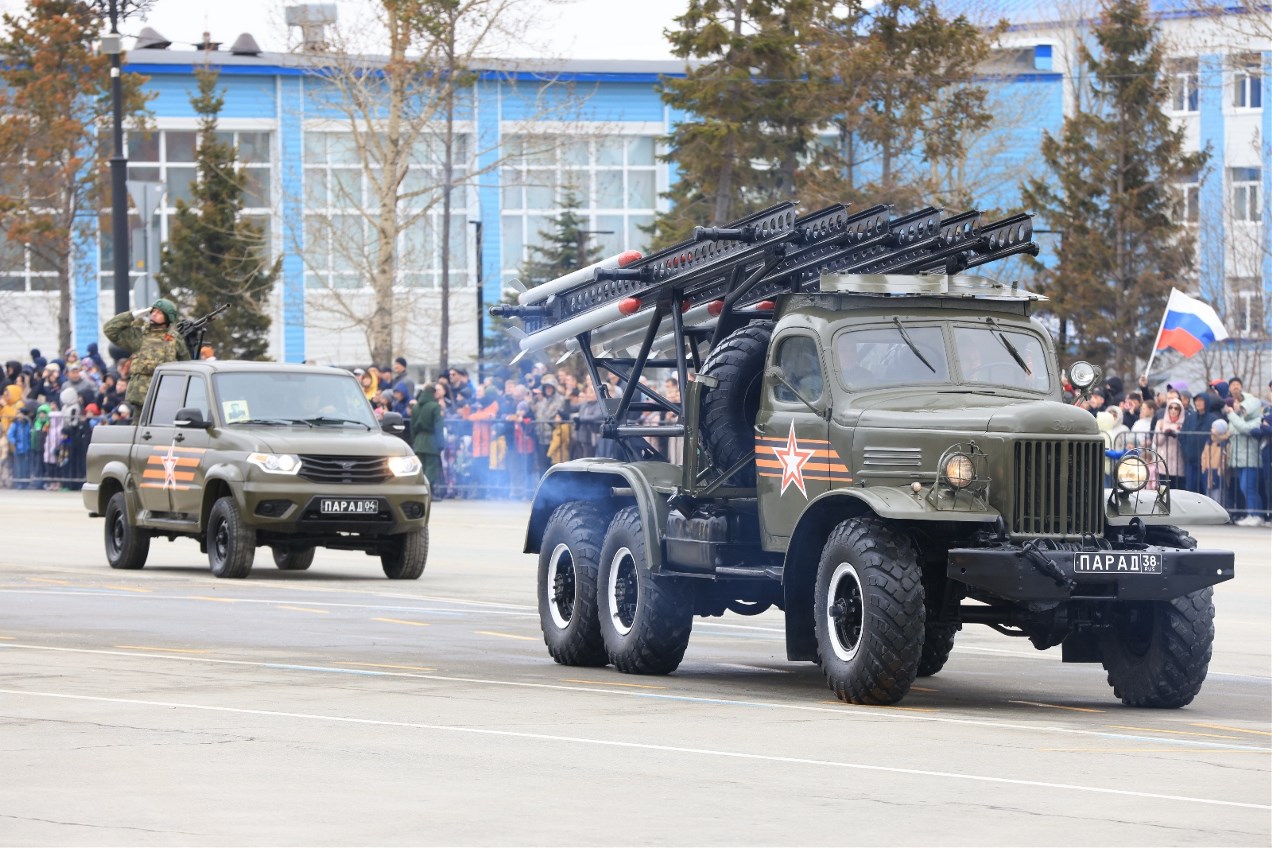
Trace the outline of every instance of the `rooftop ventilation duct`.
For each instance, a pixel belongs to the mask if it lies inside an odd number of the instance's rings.
[[[145,49],[154,50],[163,50],[169,48],[172,42],[165,38],[153,28],[148,26],[142,28],[135,42],[134,49],[139,50]]]
[[[302,36],[302,50],[306,52],[320,52],[329,49],[326,34],[326,27],[335,24],[337,20],[337,6],[333,3],[312,3],[285,7],[285,20],[288,28],[300,28]]]
[[[217,51],[220,47],[220,42],[212,42],[210,39],[210,33],[204,31],[203,36],[202,43],[197,46],[196,49],[207,52],[210,51]]]
[[[255,39],[250,33],[242,33],[234,42],[230,48],[230,52],[234,55],[245,56],[256,56],[260,55],[262,51]]]

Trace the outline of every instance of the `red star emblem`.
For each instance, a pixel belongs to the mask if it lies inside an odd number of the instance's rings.
[[[165,474],[165,478],[163,484],[163,488],[170,489],[175,489],[176,485],[175,470],[178,464],[178,460],[175,455],[175,441],[169,448],[166,454],[161,459]]]
[[[816,454],[815,450],[801,450],[798,445],[792,420],[790,427],[787,442],[784,448],[770,448],[782,465],[781,489],[780,494],[784,494],[788,487],[793,483],[808,498],[802,473],[802,467]]]

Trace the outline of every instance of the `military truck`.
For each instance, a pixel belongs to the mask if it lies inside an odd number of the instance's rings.
[[[615,373],[623,391],[610,399],[603,433],[626,451],[626,459],[580,459],[550,467],[534,497],[524,551],[538,554],[538,609],[548,653],[558,662],[644,674],[669,674],[682,662],[695,617],[783,609],[788,659],[819,663],[838,699],[859,704],[893,704],[905,697],[916,678],[941,671],[964,624],[981,624],[1044,649],[1060,646],[1063,662],[1102,662],[1115,695],[1128,705],[1173,708],[1189,704],[1204,682],[1213,643],[1212,585],[1234,577],[1233,553],[1203,550],[1179,524],[1225,523],[1227,512],[1205,496],[1169,489],[1170,470],[1150,447],[1110,457],[1091,413],[1062,402],[1061,375],[1050,335],[1030,313],[1044,297],[968,272],[980,265],[1037,250],[1026,214],[984,224],[975,211],[945,217],[933,207],[899,217],[884,205],[854,213],[838,205],[801,217],[785,203],[721,228],[697,228],[693,239],[645,258],[615,257],[527,291],[493,314],[522,322],[517,337],[523,354],[561,343],[582,356],[596,386]],[[678,376],[683,398],[668,397],[645,378],[657,368]],[[1089,391],[1100,370],[1080,362],[1068,371],[1074,386]],[[662,440],[684,446],[678,458],[660,454]],[[664,424],[639,424],[645,412],[665,413]]]
[[[135,425],[95,427],[89,449],[83,501],[91,516],[104,516],[107,564],[116,569],[141,569],[146,563],[152,538],[194,538],[208,557],[211,573],[220,578],[245,578],[251,571],[257,546],[268,546],[279,570],[308,570],[318,547],[361,551],[378,556],[387,578],[419,579],[427,562],[430,491],[418,459],[398,434],[405,426],[400,415],[389,413],[377,420],[356,379],[348,371],[327,367],[231,361],[184,361],[159,365]]]

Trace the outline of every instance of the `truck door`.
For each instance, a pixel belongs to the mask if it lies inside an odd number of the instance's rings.
[[[171,496],[177,468],[175,438],[177,434],[173,421],[184,400],[189,376],[181,373],[163,373],[158,375],[151,391],[152,396],[139,426],[133,449],[132,467],[138,476],[139,496],[143,508],[152,513],[168,514],[173,511]]]
[[[784,381],[770,375],[764,378],[760,409],[756,421],[756,464],[761,526],[766,539],[787,540],[808,502],[828,489],[837,465],[830,450],[828,425],[825,414],[831,395],[825,379],[825,370],[817,338],[798,330],[779,334],[770,349],[769,362],[781,369]]]
[[[172,511],[184,519],[197,520],[201,509],[206,471],[205,457],[210,446],[211,438],[208,429],[187,428],[174,428],[173,445],[173,480],[171,489]],[[212,421],[212,412],[205,378],[197,374],[190,376],[181,408],[195,408],[201,412],[205,421]]]

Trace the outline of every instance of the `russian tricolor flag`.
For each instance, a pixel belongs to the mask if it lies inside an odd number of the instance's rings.
[[[1174,349],[1189,358],[1213,342],[1229,337],[1214,309],[1202,301],[1188,296],[1172,288],[1154,350]]]

